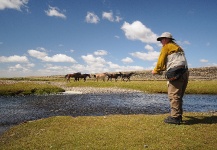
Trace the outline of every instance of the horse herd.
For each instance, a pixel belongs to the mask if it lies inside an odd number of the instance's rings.
[[[96,79],[94,80],[98,82],[99,80],[100,79],[105,82],[105,81],[107,77],[107,81],[112,81],[113,77],[117,83],[118,76],[119,77],[121,78],[121,81],[130,81],[130,77],[134,74],[136,74],[132,72],[130,73],[124,73],[124,74],[120,72],[118,73],[103,73],[95,74],[92,76]],[[81,72],[76,72],[78,73],[69,74],[65,75],[65,77],[68,83],[69,81],[70,83],[70,78],[74,78],[74,81],[79,81],[79,79],[83,79],[85,83],[87,77],[91,78],[91,75],[89,74],[81,74]]]

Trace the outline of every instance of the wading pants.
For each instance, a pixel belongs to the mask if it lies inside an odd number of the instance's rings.
[[[183,99],[182,99],[184,95],[188,82],[189,73],[187,70],[183,75],[182,77],[177,80],[173,81],[168,81],[168,97],[170,102],[171,116],[171,117],[178,118],[176,117],[181,117],[183,113],[183,109],[182,107],[183,103]]]

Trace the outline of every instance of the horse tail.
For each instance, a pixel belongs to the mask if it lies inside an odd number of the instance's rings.
[[[68,74],[66,74],[65,77],[66,79],[68,76]]]

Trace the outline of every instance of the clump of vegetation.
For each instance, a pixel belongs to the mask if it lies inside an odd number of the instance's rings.
[[[59,87],[49,84],[41,84],[29,82],[16,82],[18,83],[7,84],[1,85],[0,88],[0,95],[12,96],[17,95],[23,95],[38,94],[36,95],[43,94],[50,94],[55,93],[64,92],[65,90]]]
[[[13,127],[2,135],[0,138],[0,149],[76,149],[80,150],[89,149],[110,149],[114,150],[125,149],[133,149],[137,150],[144,149],[155,150],[183,149],[200,150],[207,149],[212,150],[216,149],[217,145],[216,139],[217,135],[216,129],[217,127],[217,115],[210,113],[185,113],[183,118],[184,123],[180,125],[172,125],[163,123],[163,119],[168,115],[116,115],[92,117],[78,117],[62,116],[52,117],[40,120],[24,123]]]

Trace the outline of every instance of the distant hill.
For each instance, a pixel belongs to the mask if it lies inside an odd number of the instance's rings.
[[[189,76],[190,80],[212,80],[217,79],[217,67],[202,67],[200,68],[189,68]],[[146,70],[142,71],[138,71],[134,72],[137,73],[130,79],[135,80],[165,80],[165,73],[164,71],[163,75],[157,75],[153,76],[151,73],[151,70]]]

